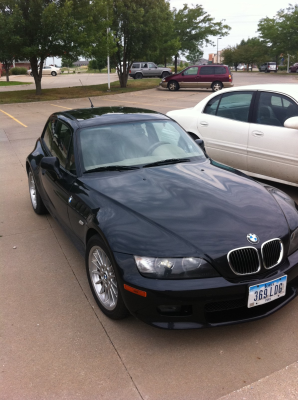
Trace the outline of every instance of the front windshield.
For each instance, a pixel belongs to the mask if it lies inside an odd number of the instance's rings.
[[[165,160],[182,159],[186,158],[190,160],[201,160],[206,158],[199,147],[178,124],[169,120],[156,120],[154,121],[145,121],[129,123],[113,124],[84,128],[79,133],[79,141],[80,145],[82,162],[85,171],[92,170],[98,168],[112,166],[140,166]]]

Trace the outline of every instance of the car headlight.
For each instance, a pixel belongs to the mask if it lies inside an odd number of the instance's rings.
[[[155,258],[134,256],[138,270],[144,277],[159,279],[182,279],[203,278],[207,278],[220,276],[214,268],[206,261],[200,258]]]
[[[296,230],[292,232],[290,239],[290,245],[289,249],[288,254],[289,255],[298,250],[298,227]]]

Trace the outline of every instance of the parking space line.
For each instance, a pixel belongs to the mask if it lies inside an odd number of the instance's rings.
[[[63,108],[65,109],[72,110],[72,108],[70,108],[62,106],[51,104],[53,106]]]
[[[4,111],[0,109],[0,111],[7,115],[8,116],[21,125],[25,127],[28,127],[26,125],[22,123],[11,115]]]

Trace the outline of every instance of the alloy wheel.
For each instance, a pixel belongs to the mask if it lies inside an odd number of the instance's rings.
[[[118,289],[117,282],[114,269],[111,262],[109,258],[102,248],[98,246],[93,246],[90,251],[88,264],[90,279],[96,295],[98,299],[102,305],[105,309],[110,311],[114,309],[117,305],[118,299]]]
[[[34,178],[32,172],[30,171],[28,176],[29,188],[30,196],[33,208],[36,209],[37,205],[36,190],[36,188]]]

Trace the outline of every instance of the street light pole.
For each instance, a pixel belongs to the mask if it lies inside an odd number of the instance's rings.
[[[217,64],[218,62],[218,40],[219,40],[223,38],[219,37],[217,39]]]

